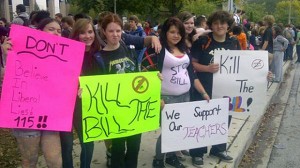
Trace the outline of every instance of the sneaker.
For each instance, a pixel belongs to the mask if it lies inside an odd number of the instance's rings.
[[[182,150],[181,153],[186,156],[190,156],[190,154],[188,150]]]
[[[192,157],[192,162],[193,166],[197,167],[201,167],[200,168],[204,165],[203,158],[201,157]]]
[[[233,160],[233,158],[232,157],[228,155],[226,151],[223,152],[213,153],[208,154],[211,156],[213,156],[217,157],[223,161],[228,162],[232,162]]]
[[[110,168],[111,166],[111,153],[108,151],[106,151],[106,157],[107,161],[106,164],[107,168]]]
[[[168,158],[166,158],[165,162],[169,165],[174,167],[177,168],[185,168],[185,166],[181,163],[180,162],[175,154],[174,156],[172,156]]]
[[[152,164],[153,168],[165,168],[165,165],[163,160],[155,159],[154,159]]]

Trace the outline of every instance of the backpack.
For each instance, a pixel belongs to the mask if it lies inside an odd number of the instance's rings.
[[[24,26],[28,27],[30,24],[29,18],[28,20],[26,17],[19,16],[16,18],[19,18],[23,20],[23,26]]]
[[[260,46],[262,43],[262,39],[260,35],[256,36],[255,37],[255,45]]]

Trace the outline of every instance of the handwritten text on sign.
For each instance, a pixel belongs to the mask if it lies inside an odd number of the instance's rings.
[[[67,131],[71,131],[72,125],[72,120],[75,102],[78,89],[78,77],[80,73],[84,52],[85,45],[75,41],[60,37],[51,35],[44,32],[22,26],[12,25],[10,38],[11,37],[13,44],[13,50],[8,53],[6,71],[4,79],[2,95],[0,106],[0,115],[2,119],[0,121],[0,126],[10,128],[22,128]]]
[[[249,114],[250,113],[256,113],[260,111],[264,107],[265,99],[267,87],[268,60],[268,55],[267,51],[234,51],[219,51],[215,52],[214,59],[214,63],[219,63],[220,67],[219,71],[216,73],[214,73],[213,84],[213,98],[220,98],[225,97],[229,98],[230,102],[230,107],[229,105],[230,112]]]
[[[162,119],[162,153],[173,151],[196,148],[211,145],[225,143],[227,142],[228,128],[228,98],[223,98],[221,99],[214,99],[209,102],[205,101],[199,101],[184,103],[166,104],[163,110],[161,115]]]
[[[122,137],[138,134],[144,132],[151,131],[159,128],[160,100],[160,94],[161,82],[157,75],[158,72],[145,72],[143,73],[134,73],[111,75],[90,76],[80,78],[80,86],[83,90],[82,97],[82,104],[83,134],[84,142],[88,142],[92,141]]]

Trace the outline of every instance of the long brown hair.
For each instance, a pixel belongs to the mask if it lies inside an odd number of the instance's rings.
[[[89,53],[92,54],[93,54],[101,49],[100,42],[99,43],[99,38],[100,38],[98,34],[95,30],[94,26],[91,20],[83,18],[84,19],[79,19],[75,22],[74,26],[70,35],[70,38],[75,40],[78,41],[79,41],[79,35],[86,30],[89,24],[92,26],[95,36],[94,42],[92,44]]]

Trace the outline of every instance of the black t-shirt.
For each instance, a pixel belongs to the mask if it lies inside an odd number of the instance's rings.
[[[214,55],[214,51],[219,50],[239,50],[241,49],[239,43],[237,39],[233,37],[229,37],[228,33],[226,39],[224,42],[218,42],[213,39],[212,33],[210,33],[206,36],[203,36],[199,37],[199,39],[194,42],[191,49],[191,54],[193,58],[197,59],[200,64],[204,65],[208,65],[213,62]],[[206,91],[209,95],[211,98],[212,94],[213,78],[213,73],[205,72],[197,72],[197,76],[198,78],[201,82]],[[201,99],[201,95],[198,95],[198,101],[200,97]]]
[[[268,47],[267,45],[266,49],[269,53],[273,53],[273,41],[272,28],[270,27],[268,27],[264,32],[262,39],[262,46],[266,40],[267,42],[268,40]]]
[[[121,46],[117,49],[112,51],[103,51],[105,50],[100,51],[101,54],[103,58],[106,70],[106,74],[115,74],[126,73],[135,72],[136,70],[136,65],[134,60],[129,56],[128,57],[128,52],[125,47],[127,46],[125,46],[119,45]]]

